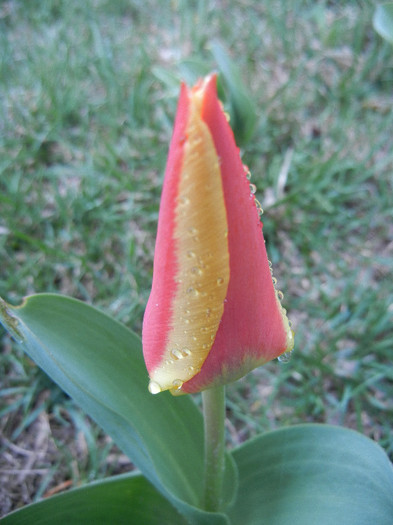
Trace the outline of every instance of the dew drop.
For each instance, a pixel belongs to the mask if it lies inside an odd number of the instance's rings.
[[[195,370],[194,366],[190,365],[188,368],[189,373],[190,372],[193,372]]]
[[[248,167],[249,166],[243,165],[244,170],[246,175],[247,180],[250,180],[251,178],[251,173]]]
[[[294,347],[294,332],[291,328],[287,334],[287,348],[290,353],[291,353]]]
[[[217,285],[219,285],[219,286],[223,284],[224,283],[224,279],[222,277],[218,277],[220,278],[217,278]]]
[[[171,353],[171,355],[175,360],[182,359],[184,357],[181,351],[177,349],[173,349],[170,353]]]
[[[198,233],[198,229],[193,227],[192,227],[188,229],[188,232],[190,236],[196,235]]]
[[[187,348],[183,348],[182,352],[184,357],[189,356],[192,354],[191,350]]]
[[[177,379],[173,381],[172,384],[176,389],[176,390],[180,390],[183,384],[183,381],[179,380],[181,379]]]
[[[173,361],[169,359],[167,359],[166,361],[165,359],[165,364],[168,365],[174,364],[173,363]]]
[[[286,352],[278,356],[278,361],[282,363],[288,363],[290,361],[292,354],[291,350],[290,352]]]
[[[277,279],[274,277],[272,277],[273,284],[276,285],[277,283]]]
[[[255,184],[252,183],[249,185],[250,191],[253,195],[254,194],[256,193],[257,189]]]
[[[277,295],[280,301],[282,301],[284,297],[284,295],[282,291],[280,290],[278,290],[277,293]]]
[[[260,202],[255,198],[255,202],[257,210],[259,216],[263,215],[264,212],[262,206]]]
[[[206,317],[210,317],[212,310],[209,308],[207,308],[206,311]]]
[[[187,287],[186,293],[195,297],[199,295],[199,291],[195,288],[191,286],[188,289]]]
[[[197,268],[196,266],[191,268],[190,272],[195,275],[200,275],[202,274],[202,270],[198,267]]]
[[[179,203],[184,206],[184,205],[188,205],[190,201],[188,197],[182,196],[180,196],[179,199]]]
[[[162,391],[161,386],[157,383],[153,381],[150,381],[149,386],[148,384],[148,389],[151,394],[157,394],[161,392]]]
[[[196,253],[190,250],[188,251],[187,252],[187,257],[189,258],[193,258],[197,255],[194,254]]]

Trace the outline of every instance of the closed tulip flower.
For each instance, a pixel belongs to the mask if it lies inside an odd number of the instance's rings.
[[[144,357],[150,378],[149,391],[156,393],[169,389],[173,394],[192,393],[234,381],[256,367],[292,350],[294,342],[291,328],[274,284],[263,237],[259,203],[255,199],[231,129],[217,96],[215,75],[210,75],[191,88],[182,85],[165,175],[159,217],[154,262],[153,283],[143,322],[143,343]]]

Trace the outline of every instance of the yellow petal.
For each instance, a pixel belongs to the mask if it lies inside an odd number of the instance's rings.
[[[229,256],[227,236],[227,221],[219,161],[209,129],[202,120],[200,114],[199,91],[192,91],[190,95],[190,111],[186,134],[183,165],[180,178],[175,216],[176,259],[178,267],[176,273],[177,288],[172,306],[171,326],[161,364],[151,374],[150,391],[154,392],[169,389],[175,392],[180,390],[183,383],[198,373],[212,346],[223,312],[229,280]]]

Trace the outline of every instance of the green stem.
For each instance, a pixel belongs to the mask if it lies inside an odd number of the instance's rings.
[[[222,488],[225,464],[225,387],[221,386],[202,391],[203,408],[205,435],[205,448],[204,455],[205,461],[204,498],[205,496],[204,506],[207,511],[217,511],[220,509],[222,494]]]

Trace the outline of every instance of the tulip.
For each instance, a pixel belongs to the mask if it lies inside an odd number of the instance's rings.
[[[150,378],[149,390],[154,394],[168,389],[174,394],[193,393],[228,383],[241,377],[256,367],[292,350],[294,342],[293,333],[280,300],[282,294],[276,288],[267,256],[260,218],[261,208],[254,196],[254,187],[250,184],[223,107],[217,96],[215,74],[199,81],[192,89],[182,84],[164,180],[157,231],[152,288],[143,320],[143,344],[144,358]]]

